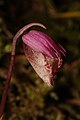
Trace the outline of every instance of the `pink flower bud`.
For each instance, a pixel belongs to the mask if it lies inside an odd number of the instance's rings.
[[[27,59],[30,63],[39,76],[43,79],[43,81],[49,85],[49,87],[52,83],[53,79],[56,74],[58,70],[61,66],[63,61],[61,55],[67,56],[65,54],[66,52],[64,48],[58,43],[51,39],[49,36],[42,32],[34,30],[32,30],[30,31],[24,35],[22,36],[24,51]]]

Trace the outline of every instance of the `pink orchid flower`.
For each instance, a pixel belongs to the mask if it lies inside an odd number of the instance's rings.
[[[52,84],[54,76],[55,76],[58,70],[61,66],[63,61],[61,55],[62,53],[65,57],[65,52],[66,52],[64,48],[58,43],[51,39],[49,36],[42,32],[35,30],[30,30],[30,31],[22,36],[23,44],[24,51],[27,59],[30,63],[39,76],[43,79],[42,80],[50,86]]]
[[[35,26],[39,26],[45,29],[46,29],[45,26],[39,23],[31,23],[27,25],[20,29],[16,34],[13,39],[13,45],[12,50],[10,63],[8,71],[6,80],[3,93],[0,107],[0,119],[2,119],[3,114],[6,101],[7,94],[11,77],[14,64],[16,50],[16,46],[18,38],[22,35],[23,45],[24,51],[27,59],[33,67],[34,69],[38,74],[44,81],[46,83],[50,86],[52,83],[53,79],[56,74],[58,70],[61,66],[63,61],[62,59],[62,55],[66,56],[66,52],[64,48],[58,43],[51,39],[49,36],[42,32],[35,30],[31,30],[28,32],[26,32],[23,36],[24,31],[25,31],[31,27],[37,25]]]

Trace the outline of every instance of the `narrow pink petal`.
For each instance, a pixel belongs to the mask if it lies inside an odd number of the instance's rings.
[[[64,56],[66,52],[65,50],[60,44],[53,40],[47,35],[46,34],[39,31],[32,30],[31,32],[30,30],[31,34],[35,34],[37,36],[41,37],[45,40],[46,38],[46,41],[43,42],[42,40],[42,42],[49,45],[51,47],[57,52],[61,51],[61,52]]]
[[[65,57],[65,49],[58,43],[53,40],[48,36],[46,34],[39,31],[33,30],[32,30],[26,34],[22,36],[23,41],[26,45],[30,45],[28,46],[30,47],[36,51],[41,52],[51,57],[61,57],[61,55],[62,53]]]
[[[48,56],[53,58],[53,57],[56,57],[56,55],[55,52],[51,49],[51,47],[50,48],[48,44],[46,45],[46,43],[45,44],[43,43],[44,42],[44,39],[39,37],[39,36],[36,35],[36,36],[33,36],[31,33],[28,33],[27,34],[22,36],[23,41],[25,44],[32,48],[34,51],[41,52],[41,53],[44,53],[45,55],[48,55]],[[46,42],[46,39],[45,42]],[[42,41],[43,41],[43,42]]]
[[[39,36],[38,37],[43,39],[41,39],[42,41],[41,42],[47,46],[47,45],[52,49],[57,52],[59,52],[59,49],[55,41],[51,39],[48,35],[42,32],[34,30],[33,30],[29,32],[31,33],[31,34],[35,36]]]
[[[66,51],[58,42],[59,49],[62,54],[66,57]]]

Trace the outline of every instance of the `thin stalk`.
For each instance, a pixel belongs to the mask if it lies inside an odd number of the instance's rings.
[[[15,56],[13,54],[11,57],[9,69],[8,71],[6,80],[4,88],[1,102],[0,109],[0,118],[3,114],[3,113],[6,101],[7,94],[10,82],[11,77],[14,64],[14,62]]]
[[[25,26],[17,32],[13,39],[13,43],[12,48],[11,58],[9,67],[6,80],[4,88],[1,102],[0,109],[0,120],[1,120],[3,115],[6,102],[7,95],[10,82],[12,74],[14,63],[15,59],[16,47],[17,41],[18,39],[24,32],[26,30],[33,26],[39,26],[45,29],[46,29],[45,26],[39,23],[32,23],[30,24],[29,24]]]

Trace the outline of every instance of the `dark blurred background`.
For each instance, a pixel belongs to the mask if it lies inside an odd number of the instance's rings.
[[[4,120],[80,120],[80,0],[12,0],[0,0],[0,101],[4,87],[5,81],[10,61],[10,57],[12,46],[12,39],[13,37],[20,28],[27,24],[31,22],[40,22],[44,24],[47,28],[46,33],[61,44],[67,51],[67,57],[63,65],[54,79],[54,86],[52,87],[48,87],[39,77],[25,58],[22,46],[21,37],[17,45],[17,48],[15,64],[8,94],[6,103]]]

